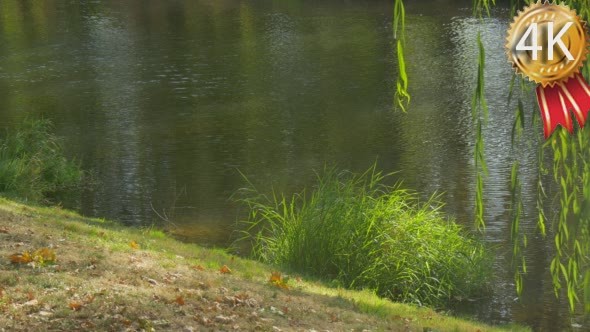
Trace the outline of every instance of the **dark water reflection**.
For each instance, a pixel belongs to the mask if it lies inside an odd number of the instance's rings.
[[[482,21],[471,18],[470,1],[407,1],[407,58],[413,99],[407,115],[391,111],[396,73],[391,30],[391,1],[325,1],[318,3],[299,1],[68,1],[0,1],[0,118],[6,127],[29,114],[40,114],[53,120],[70,153],[95,171],[101,186],[81,199],[81,210],[86,214],[112,218],[132,225],[164,224],[153,211],[165,212],[178,227],[176,231],[185,239],[208,245],[227,245],[239,208],[227,198],[244,184],[238,169],[263,189],[273,186],[279,191],[296,192],[310,183],[326,162],[360,172],[377,160],[384,171],[400,171],[397,177],[426,197],[435,192],[445,192],[446,211],[471,228],[474,195],[470,106],[476,71],[476,32],[480,29],[487,52],[486,86],[491,114],[485,136],[490,175],[486,187],[488,229],[485,237],[496,249],[495,287],[490,299],[458,309],[464,314],[495,323],[520,322],[545,330],[569,328],[572,322],[563,301],[555,300],[547,269],[552,253],[547,241],[534,237],[529,240],[528,273],[523,301],[516,301],[512,279],[509,220],[510,194],[508,189],[511,163],[516,158],[522,163],[525,206],[534,206],[537,175],[535,138],[541,131],[527,133],[526,143],[512,150],[510,140],[514,109],[507,101],[511,70],[502,51],[509,13],[502,9]],[[534,210],[528,210],[522,228],[535,229]],[[579,317],[572,321],[587,326]]]

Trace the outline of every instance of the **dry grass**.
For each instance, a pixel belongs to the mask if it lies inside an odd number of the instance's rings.
[[[53,331],[137,331],[218,331],[222,330],[299,331],[311,330],[324,331],[427,331],[493,331],[497,328],[441,315],[431,310],[395,303],[381,299],[367,292],[357,292],[333,289],[294,277],[286,283],[287,289],[268,283],[272,268],[256,262],[231,256],[222,251],[205,249],[195,245],[181,243],[158,232],[125,228],[108,221],[84,218],[74,213],[56,208],[31,207],[0,199],[0,331],[48,330]],[[50,247],[57,255],[56,264],[12,264],[9,255]],[[221,273],[220,268],[225,265],[232,273]]]

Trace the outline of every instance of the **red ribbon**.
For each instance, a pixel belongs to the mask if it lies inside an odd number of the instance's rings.
[[[581,74],[577,73],[565,83],[561,82],[556,83],[553,87],[543,87],[540,85],[536,88],[537,97],[544,125],[544,135],[547,139],[559,124],[573,134],[573,122],[570,113],[572,109],[580,128],[583,128],[590,108],[590,86]]]

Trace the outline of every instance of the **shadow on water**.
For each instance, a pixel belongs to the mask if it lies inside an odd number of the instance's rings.
[[[470,106],[477,65],[476,31],[480,29],[487,52],[486,86],[491,115],[485,137],[489,174],[485,195],[488,204],[486,240],[493,245],[497,259],[491,298],[456,309],[461,313],[494,323],[519,322],[544,330],[564,329],[571,323],[565,302],[555,300],[547,267],[552,253],[545,239],[531,238],[527,254],[529,268],[523,300],[517,302],[512,279],[509,218],[509,181],[511,162],[516,157],[527,171],[522,174],[524,201],[533,202],[537,171],[534,143],[512,150],[510,142],[514,105],[507,103],[511,70],[504,57],[503,41],[508,22],[508,11],[500,10],[482,21],[471,18],[470,2],[448,0],[407,2],[407,61],[413,99],[407,115],[392,111],[396,70],[391,31],[391,1],[320,2],[286,1],[119,1],[63,2],[54,0],[40,1],[0,1],[0,117],[6,127],[32,112],[53,119],[70,152],[95,172],[101,186],[81,198],[82,213],[111,218],[133,225],[170,225],[154,213],[167,214],[181,238],[207,245],[227,245],[240,209],[227,198],[244,184],[238,169],[260,187],[294,193],[313,182],[316,171],[327,163],[358,171],[365,169],[376,160],[385,171],[396,171],[407,187],[419,190],[426,196],[443,191],[446,211],[471,228],[474,195]],[[534,211],[526,211],[522,227],[534,231]],[[532,143],[537,132],[527,132]]]

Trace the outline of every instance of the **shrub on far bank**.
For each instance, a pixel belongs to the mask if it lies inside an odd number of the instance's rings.
[[[251,188],[243,202],[249,207],[250,215],[246,222],[245,238],[251,241],[252,255],[264,262],[289,268],[298,272],[318,277],[352,289],[372,289],[379,295],[393,300],[442,307],[455,299],[468,298],[478,295],[487,288],[487,280],[491,267],[491,257],[486,253],[484,245],[439,211],[441,204],[432,199],[424,204],[419,202],[416,193],[383,184],[384,176],[373,167],[363,174],[339,173],[332,169],[319,176],[317,186],[309,193],[296,194],[291,197],[278,196],[268,197]]]
[[[58,138],[52,133],[53,127],[49,120],[36,120],[26,119],[18,127],[7,131],[4,135],[0,135],[0,194],[22,200],[43,203],[50,201],[52,197],[62,194],[67,191],[78,187],[81,181],[83,172],[77,163],[69,160],[64,156],[63,149]]]

